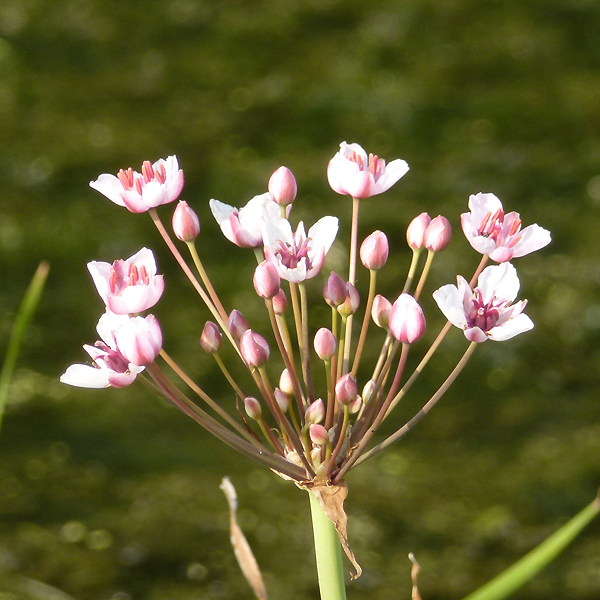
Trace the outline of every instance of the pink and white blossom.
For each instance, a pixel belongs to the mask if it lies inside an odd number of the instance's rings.
[[[239,209],[214,199],[210,200],[209,204],[213,215],[227,239],[242,248],[256,248],[263,245],[262,224],[264,220],[276,219],[281,217],[281,208],[272,200],[271,193],[267,193],[253,197],[243,208]]]
[[[518,293],[520,284],[516,270],[511,263],[505,262],[500,265],[487,267],[480,275],[475,289],[471,290],[467,281],[462,276],[457,276],[457,286],[450,284],[444,286],[434,292],[433,296],[442,312],[453,325],[462,329],[468,340],[480,343],[490,339],[496,341],[506,340],[531,329],[534,323],[523,312],[528,301],[520,301],[511,305]]]
[[[116,314],[121,315],[141,312],[155,305],[162,295],[164,288],[164,281],[162,275],[156,275],[156,263],[152,251],[143,247],[139,252],[125,260],[117,260],[112,264],[104,262],[92,261],[87,266],[98,291],[108,310]]]
[[[406,344],[412,344],[424,335],[426,328],[426,322],[424,314],[419,304],[410,294],[402,293],[393,304],[389,316],[389,329],[396,340]]]
[[[130,319],[125,315],[116,315],[107,311],[100,319],[97,326],[97,331],[103,341],[97,341],[94,346],[84,345],[84,348],[93,361],[93,366],[81,364],[72,364],[60,378],[61,382],[72,386],[89,388],[124,387],[131,384],[144,367],[135,365],[129,362],[117,348],[115,336],[116,331]]]
[[[325,257],[337,234],[338,228],[338,218],[328,216],[322,218],[313,225],[306,235],[303,223],[299,223],[295,233],[294,233],[288,220],[281,218],[264,220],[262,229],[265,257],[275,265],[281,278],[294,283],[298,283],[311,278],[318,274],[322,267]]]
[[[183,171],[179,167],[176,156],[170,156],[166,159],[160,159],[153,164],[148,161],[144,161],[141,174],[129,168],[125,171],[121,169],[116,176],[109,174],[103,174],[88,185],[97,190],[117,205],[126,207],[130,212],[139,213],[147,211],[160,205],[169,203],[177,199],[183,187],[184,181]]]
[[[158,321],[154,315],[149,315],[145,317],[138,316],[129,319],[118,328],[115,332],[115,338],[117,347],[119,351],[126,359],[130,363],[141,366],[146,366],[154,362],[162,347],[162,333]]]
[[[501,202],[493,193],[479,193],[470,196],[469,201],[470,212],[461,214],[461,222],[464,233],[472,247],[479,252],[500,263],[509,261],[513,258],[520,257],[540,249],[549,244],[551,240],[550,232],[536,224],[521,229],[522,222],[518,213],[512,212],[505,214]]]
[[[329,162],[327,172],[328,180],[332,189],[340,194],[349,195],[355,198],[365,198],[385,192],[401,178],[409,169],[408,165],[404,160],[398,159],[393,161],[387,165],[384,160],[373,154],[368,155],[359,144],[342,142],[340,146],[340,150]]]

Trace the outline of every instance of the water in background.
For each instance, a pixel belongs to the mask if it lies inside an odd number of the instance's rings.
[[[427,600],[458,599],[506,567],[592,499],[600,480],[599,340],[600,92],[600,4],[587,0],[557,0],[549,3],[392,0],[372,4],[334,0],[228,1],[3,0],[0,9],[0,357],[3,353],[18,301],[41,258],[51,261],[51,278],[21,359],[0,441],[0,574],[38,579],[81,600],[190,600],[251,597],[228,544],[226,502],[217,484],[229,474],[240,495],[240,521],[256,553],[272,597],[303,600],[317,596],[307,498],[297,489],[232,451],[138,386],[119,391],[76,390],[56,382],[68,364],[84,360],[81,344],[94,341],[96,320],[103,309],[84,265],[89,261],[126,258],[143,246],[153,247],[168,288],[157,310],[170,352],[229,409],[234,403],[197,341],[206,315],[163,246],[147,215],[132,215],[87,187],[100,174],[176,153],[186,174],[183,197],[199,212],[203,228],[198,248],[228,307],[253,304],[250,282],[254,256],[225,242],[208,211],[209,197],[239,206],[265,189],[269,174],[283,163],[294,171],[300,186],[293,217],[310,223],[327,213],[341,217],[340,253],[348,241],[350,202],[329,190],[324,169],[341,141],[355,142],[389,160],[400,156],[411,165],[411,172],[386,195],[362,203],[361,236],[382,228],[392,243],[392,259],[380,278],[389,297],[398,291],[410,259],[403,239],[406,225],[420,211],[447,216],[456,232],[450,249],[435,262],[428,292],[474,270],[479,260],[461,235],[459,219],[470,193],[494,192],[527,223],[538,222],[553,232],[553,244],[543,252],[519,260],[518,267],[535,330],[505,344],[485,343],[441,405],[405,441],[349,475],[350,539],[366,574],[351,586],[350,597],[379,600],[410,597],[410,550],[421,563],[421,592]],[[600,533],[596,523],[549,569],[519,593],[522,599],[597,599],[600,595]],[[398,410],[398,424],[412,415],[449,372],[465,341],[454,331],[428,375]],[[424,297],[426,315],[438,315],[434,302]],[[172,206],[159,211],[168,221]]]

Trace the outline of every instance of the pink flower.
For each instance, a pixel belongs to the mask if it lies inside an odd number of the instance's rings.
[[[389,316],[389,327],[394,338],[403,343],[410,344],[418,340],[424,335],[426,328],[426,323],[424,314],[420,306],[414,298],[410,294],[402,293],[392,306]]]
[[[280,276],[275,266],[270,261],[264,261],[256,267],[253,279],[254,287],[257,295],[265,299],[271,299],[279,293],[280,289]]]
[[[311,278],[318,274],[323,265],[324,259],[336,236],[338,229],[338,218],[328,216],[322,218],[305,233],[304,224],[300,222],[295,233],[293,233],[289,221],[282,218],[263,220],[263,240],[266,259],[272,262],[276,267],[281,278],[294,283],[298,283]]]
[[[330,160],[327,171],[329,183],[333,190],[340,194],[349,195],[355,198],[365,198],[385,192],[410,169],[405,161],[398,159],[386,166],[385,161],[372,154],[367,155],[361,146],[355,143],[349,144],[343,141],[340,145],[340,151]]]
[[[492,260],[500,263],[509,261],[513,258],[520,257],[540,249],[549,244],[551,240],[550,232],[535,224],[529,226],[521,230],[521,222],[519,214],[515,212],[504,214],[501,201],[492,193],[480,193],[469,197],[469,206],[470,212],[461,214],[461,224],[466,237],[473,248],[484,255],[489,255]]]
[[[259,367],[263,365],[268,361],[270,354],[269,346],[266,340],[260,335],[254,332],[251,329],[247,329],[242,335],[240,341],[240,351],[245,362],[251,367]]]
[[[424,239],[427,228],[431,221],[431,219],[425,211],[413,219],[409,225],[406,233],[408,245],[414,250],[420,250],[424,248],[425,244]]]
[[[100,319],[97,326],[97,331],[103,341],[96,342],[95,346],[83,345],[93,362],[93,366],[81,364],[71,365],[61,377],[60,382],[73,386],[90,388],[123,387],[132,384],[136,377],[145,368],[130,363],[117,348],[115,333],[121,326],[129,320],[128,316],[116,315],[107,311]]]
[[[182,241],[187,242],[195,240],[198,236],[200,232],[200,222],[197,215],[189,206],[186,201],[179,201],[172,218],[172,224],[173,230],[177,238]]]
[[[382,268],[387,261],[389,252],[389,246],[387,236],[382,232],[378,230],[368,236],[363,242],[360,248],[360,257],[363,264],[368,269],[376,271]]]
[[[274,202],[281,206],[287,206],[293,202],[297,193],[297,184],[293,174],[287,167],[281,166],[272,174],[268,184],[268,190]]]
[[[320,328],[316,333],[314,337],[314,348],[316,353],[321,360],[328,361],[334,356],[337,349],[337,341],[331,330],[324,328]]]
[[[446,249],[450,241],[452,231],[449,221],[444,217],[440,215],[431,220],[424,234],[424,247],[433,252],[438,252]]]
[[[166,159],[161,159],[153,164],[148,161],[144,161],[141,174],[129,168],[125,171],[121,169],[116,177],[109,174],[101,174],[96,181],[90,182],[90,186],[118,205],[126,207],[130,212],[139,213],[176,200],[181,192],[184,182],[183,171],[179,169],[178,162],[176,156],[170,156]]]
[[[112,264],[94,261],[87,265],[97,289],[108,310],[116,314],[123,315],[141,312],[155,305],[162,295],[164,288],[164,283],[162,275],[156,275],[156,265],[153,253],[148,248],[144,248],[127,260],[117,260]]]
[[[116,344],[119,351],[129,362],[135,365],[144,366],[151,364],[157,357],[162,347],[162,333],[158,321],[154,315],[149,315],[145,317],[138,316],[129,319],[118,328],[115,333]]]
[[[264,219],[268,220],[281,217],[280,207],[273,200],[269,192],[253,197],[243,208],[238,209],[213,199],[209,203],[212,213],[226,238],[238,246],[244,248],[255,248],[263,245],[262,223]]]
[[[488,340],[501,341],[509,339],[532,328],[534,323],[523,313],[527,302],[522,300],[511,306],[518,293],[520,285],[516,270],[512,264],[506,262],[500,265],[487,267],[479,277],[477,286],[473,291],[462,276],[457,276],[457,286],[450,284],[444,286],[434,292],[433,296],[442,312],[452,324],[463,329],[466,338],[479,343]]]

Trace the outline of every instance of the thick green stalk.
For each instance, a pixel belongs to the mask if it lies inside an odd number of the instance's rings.
[[[335,526],[325,513],[314,494],[309,493],[316,555],[317,569],[321,600],[346,600],[346,594],[344,580],[341,544]]]

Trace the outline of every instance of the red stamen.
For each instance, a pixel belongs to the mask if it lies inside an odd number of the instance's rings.
[[[131,189],[133,182],[133,172],[130,167],[126,172],[122,169],[118,171],[117,177],[125,190]]]
[[[488,212],[482,221],[478,229],[478,233],[482,236],[484,232],[491,216],[491,211],[488,211]]]
[[[141,178],[137,178],[135,181],[136,189],[139,195],[141,196],[142,194],[143,187]]]
[[[377,155],[373,155],[371,152],[369,155],[369,170],[374,177],[377,172],[378,160],[378,159]]]
[[[135,264],[131,263],[129,267],[128,280],[128,284],[131,285],[136,285],[139,279],[139,273],[137,268]]]

